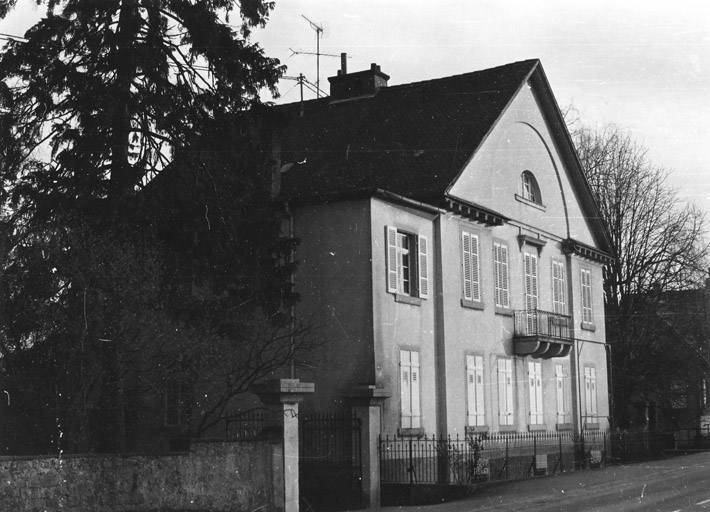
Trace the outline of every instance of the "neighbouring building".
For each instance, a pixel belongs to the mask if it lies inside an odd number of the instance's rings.
[[[608,236],[540,61],[528,60],[472,73],[388,87],[389,76],[374,64],[367,70],[331,77],[331,97],[280,106],[291,122],[280,136],[275,187],[285,207],[288,229],[298,239],[296,287],[301,296],[296,315],[319,325],[326,344],[312,357],[314,369],[297,374],[301,381],[315,383],[315,394],[303,406],[303,410],[347,410],[354,402],[376,404],[381,412],[379,430],[382,435],[411,436],[481,432],[606,429],[610,413],[601,267],[611,258]]]

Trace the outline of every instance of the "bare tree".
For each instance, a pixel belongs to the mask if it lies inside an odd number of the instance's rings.
[[[660,328],[656,317],[660,300],[670,291],[695,288],[704,281],[710,247],[704,238],[706,231],[706,217],[694,204],[683,202],[668,183],[669,171],[650,162],[646,148],[634,141],[630,134],[612,124],[599,129],[575,128],[573,134],[580,160],[607,227],[616,259],[604,268],[604,285],[607,326],[607,341],[612,345],[615,417],[622,425],[629,422],[628,412],[633,404],[651,401],[675,378],[687,377],[686,356],[695,357],[697,350],[681,351],[668,344],[679,341],[668,335],[670,329]],[[674,364],[668,356],[682,354]]]

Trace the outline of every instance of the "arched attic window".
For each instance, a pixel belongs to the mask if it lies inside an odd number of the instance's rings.
[[[540,190],[537,181],[532,172],[525,170],[521,175],[521,195],[524,199],[537,204],[542,205],[542,200]]]

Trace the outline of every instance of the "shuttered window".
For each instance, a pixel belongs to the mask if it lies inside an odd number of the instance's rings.
[[[510,307],[509,296],[508,254],[508,249],[506,245],[496,242],[494,245],[494,274],[495,284],[495,302],[496,306],[506,308]]]
[[[461,231],[462,243],[462,266],[463,288],[463,296],[465,300],[476,301],[481,301],[480,284],[479,242],[478,235],[465,231]]]
[[[596,385],[596,369],[593,367],[584,367],[584,374],[585,398],[585,423],[597,423],[598,421],[597,396]]]
[[[499,425],[514,425],[513,393],[513,368],[512,359],[498,358],[498,385]]]
[[[557,424],[566,424],[571,422],[571,408],[570,404],[571,400],[571,393],[568,369],[562,364],[555,364],[556,384],[557,419]]]
[[[582,320],[584,323],[593,324],[592,296],[591,275],[591,270],[582,268],[581,271],[581,280],[582,302]]]
[[[386,226],[387,259],[387,290],[391,293],[429,298],[429,246],[427,236],[417,235],[398,230],[396,227]]]
[[[541,363],[539,362],[528,362],[528,371],[530,406],[530,425],[540,425],[544,423],[543,406],[542,377]]]
[[[466,359],[467,397],[467,424],[470,426],[481,426],[485,425],[484,388],[483,360],[482,356],[474,356],[468,355]]]
[[[559,314],[567,314],[566,299],[566,271],[565,264],[560,261],[552,261],[552,268],[553,302],[553,312]]]
[[[421,428],[420,389],[420,373],[419,352],[407,350],[400,350],[400,376],[401,428]]]
[[[536,311],[538,308],[538,257],[534,254],[526,252],[524,256],[525,290],[525,302],[527,313],[527,334],[533,334],[537,333],[537,316]]]

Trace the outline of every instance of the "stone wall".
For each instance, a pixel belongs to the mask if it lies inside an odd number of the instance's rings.
[[[24,511],[33,512],[59,510],[75,512],[151,511],[228,511],[283,510],[283,485],[279,454],[283,449],[282,444],[265,441],[232,442],[214,441],[200,441],[192,444],[189,451],[166,455],[91,455],[56,457],[0,457],[0,510]]]

